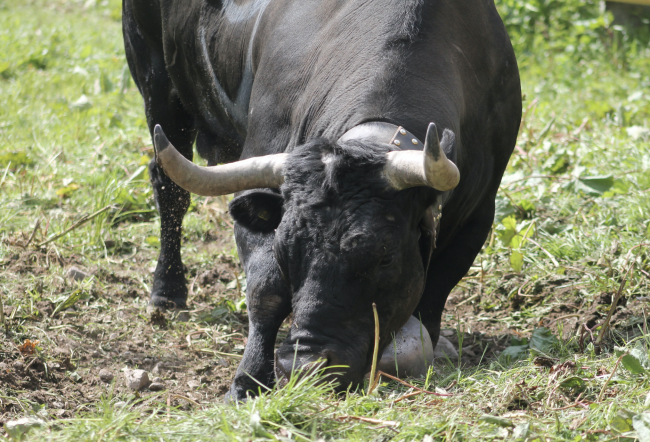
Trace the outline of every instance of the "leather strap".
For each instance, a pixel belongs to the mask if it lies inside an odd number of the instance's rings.
[[[356,126],[349,130],[339,138],[338,142],[346,141],[355,139],[360,140],[370,140],[381,143],[392,145],[395,150],[423,150],[423,144],[417,137],[403,127],[385,122],[367,122]]]
[[[403,127],[385,122],[366,122],[352,128],[339,138],[338,142],[353,140],[368,140],[380,143],[389,144],[395,150],[423,150],[423,143],[414,135]],[[436,199],[435,203],[427,209],[422,222],[421,228],[432,236],[432,249],[436,249],[436,241],[439,233],[442,208],[448,192],[439,195]]]

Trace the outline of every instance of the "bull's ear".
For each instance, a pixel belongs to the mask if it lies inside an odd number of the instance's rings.
[[[234,220],[238,223],[253,231],[264,232],[269,232],[277,228],[282,218],[283,200],[282,196],[276,193],[265,191],[254,191],[237,197],[232,200],[229,205],[229,211]]]

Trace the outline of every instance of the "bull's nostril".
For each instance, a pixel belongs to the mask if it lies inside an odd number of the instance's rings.
[[[279,349],[275,354],[275,373],[276,379],[280,384],[285,383],[293,376],[297,374],[302,375],[308,375],[316,372],[328,366],[328,358],[317,352],[293,352],[289,349],[285,350]]]

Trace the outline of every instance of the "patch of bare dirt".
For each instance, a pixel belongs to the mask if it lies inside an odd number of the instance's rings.
[[[246,316],[230,310],[227,303],[237,301],[242,293],[233,282],[242,269],[228,256],[217,254],[212,262],[193,262],[192,257],[185,258],[189,268],[188,281],[193,283],[188,322],[181,322],[175,313],[147,313],[146,308],[152,276],[148,267],[157,254],[155,249],[142,249],[136,256],[115,255],[99,264],[92,264],[77,255],[51,249],[25,250],[18,247],[0,264],[0,273],[6,328],[0,332],[0,424],[29,412],[40,412],[52,417],[70,417],[79,412],[96,408],[102,397],[116,401],[139,397],[164,405],[169,396],[171,406],[193,407],[195,403],[209,403],[222,400],[230,385],[246,341]],[[127,386],[124,370],[144,369],[156,385],[137,392]],[[60,307],[77,289],[82,296],[68,308]],[[82,274],[68,271],[74,265]]]
[[[232,247],[232,237],[217,232],[189,244],[197,251],[215,258],[201,262],[186,253],[187,275],[190,292],[190,322],[180,322],[175,314],[147,313],[146,308],[152,276],[150,267],[157,254],[156,249],[125,249],[95,263],[65,248],[24,249],[16,245],[0,264],[0,278],[7,328],[0,335],[0,423],[32,410],[53,417],[70,417],[79,412],[96,408],[103,397],[116,402],[140,397],[149,403],[167,404],[187,408],[199,403],[223,401],[247,341],[247,316],[232,309],[243,295],[241,266],[232,257],[221,252]],[[590,296],[581,290],[580,272],[569,273],[531,282],[522,274],[491,275],[482,282],[477,275],[469,275],[450,295],[443,317],[442,335],[461,351],[461,364],[468,366],[491,362],[510,344],[512,336],[527,336],[537,327],[546,327],[565,338],[575,335],[583,325],[592,329],[602,323],[612,301],[612,293]],[[642,323],[649,299],[640,294],[623,298],[610,323],[617,333],[634,333]],[[126,385],[124,370],[143,369],[156,386],[135,392]],[[66,298],[78,290],[84,295],[69,307],[61,308]],[[280,341],[286,334],[286,324],[277,336]],[[35,344],[31,353],[25,346],[27,340]]]

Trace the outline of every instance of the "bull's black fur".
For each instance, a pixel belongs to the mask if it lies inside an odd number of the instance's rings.
[[[160,123],[173,145],[190,160],[195,139],[199,154],[212,164],[280,152],[290,152],[289,167],[282,189],[242,192],[231,205],[239,254],[247,275],[247,301],[250,325],[248,343],[230,393],[236,399],[259,389],[256,380],[267,386],[274,383],[274,358],[277,376],[287,376],[295,354],[300,367],[322,356],[329,365],[342,364],[351,366],[339,379],[343,388],[359,381],[368,365],[373,329],[371,302],[378,303],[382,347],[388,343],[391,335],[412,313],[422,318],[435,344],[438,338],[442,312],[449,292],[466,273],[483,244],[493,221],[495,195],[516,139],[521,115],[521,93],[515,56],[492,0],[123,0],[123,20],[126,54],[133,77],[143,97],[149,128]],[[387,146],[352,141],[336,144],[337,139],[355,125],[370,121],[383,121],[401,125],[423,140],[429,121],[456,134],[449,156],[460,169],[461,181],[457,188],[443,195],[444,210],[437,246],[430,255],[431,238],[421,226],[425,209],[440,193],[420,187],[397,192],[388,187],[380,174]],[[154,162],[150,173],[161,220],[161,252],[154,278],[152,305],[184,305],[187,295],[180,253],[180,228],[190,195],[171,182]],[[290,335],[276,354],[273,347],[279,326],[291,311],[294,317]]]

